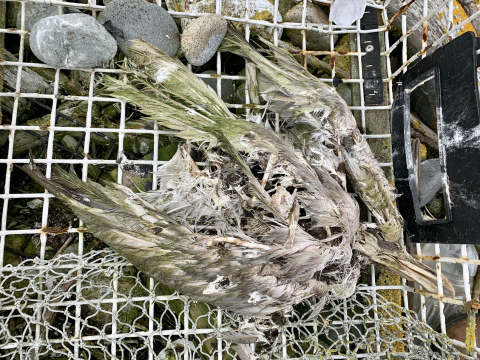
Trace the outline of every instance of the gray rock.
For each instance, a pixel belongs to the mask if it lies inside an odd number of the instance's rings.
[[[330,36],[324,33],[320,33],[316,30],[306,30],[306,49],[310,51],[319,50],[317,51],[330,50]],[[306,13],[306,23],[318,24],[323,25],[328,25],[329,21],[327,16],[323,11],[320,6],[309,2],[307,2]],[[284,18],[284,22],[288,22],[301,23],[303,10],[303,2],[294,7],[289,11],[287,13]],[[302,42],[303,40],[301,30],[285,29],[284,34],[290,41],[295,46],[302,48]],[[334,43],[338,40],[338,35],[333,35]]]
[[[246,102],[246,82],[244,81],[238,86],[237,86],[235,99],[237,104],[245,104]]]
[[[273,23],[273,18],[275,9],[274,4],[268,0],[250,0],[249,5],[249,19],[268,21]],[[239,18],[245,18],[246,0],[222,0],[222,14]],[[251,31],[256,34],[273,41],[274,28],[259,25],[250,26]],[[245,29],[243,23],[233,23],[241,32]],[[284,21],[282,15],[277,10],[277,22],[280,23]],[[284,30],[280,27],[278,30],[278,38],[280,39]]]
[[[233,103],[235,96],[235,84],[234,80],[230,79],[221,79],[221,96],[222,100],[226,103]],[[206,84],[216,91],[217,89],[217,78],[213,77],[209,78],[201,78]],[[216,71],[209,70],[202,73],[203,74],[216,74]],[[228,74],[222,73],[223,76]]]
[[[297,0],[281,0],[283,1],[279,1],[278,9],[282,16],[285,16],[286,13],[296,5],[300,2]]]
[[[35,56],[45,63],[54,67],[71,68],[86,68],[97,67],[110,60],[114,57],[117,49],[115,39],[91,16],[79,13],[52,16],[42,19],[33,26],[30,37],[30,43],[31,49]]]
[[[336,88],[336,90],[345,101],[347,105],[352,106],[352,91],[351,87],[349,83],[340,83]]]
[[[180,36],[175,22],[167,11],[157,5],[139,0],[113,0],[105,7],[104,14],[104,25],[117,41],[120,48],[127,55],[133,40],[142,39],[159,48],[171,56],[175,56],[180,46]]]
[[[213,14],[198,18],[189,23],[182,35],[181,46],[187,60],[194,66],[200,66],[205,64],[214,56],[224,37],[227,31],[228,23],[221,15]]]
[[[249,19],[260,20],[273,22],[274,5],[268,0],[250,0],[249,5]],[[246,0],[222,0],[222,15],[245,19]],[[190,5],[189,12],[193,14],[204,13],[210,13],[214,14],[216,11],[216,0],[203,0]],[[274,32],[273,27],[269,27],[256,25],[253,25],[249,28],[252,32],[269,40],[272,40]],[[244,23],[234,22],[232,24],[239,31],[244,32],[245,27]],[[277,22],[281,23],[283,20],[281,13],[277,11]],[[182,19],[182,29],[192,20]],[[278,38],[281,38],[283,29],[279,27],[278,32]]]
[[[437,159],[431,159],[421,162],[420,167],[419,193],[419,197],[420,207],[422,207],[429,203],[442,188],[442,175],[440,167],[440,159],[436,158]]]
[[[105,20],[104,15],[104,13],[102,12],[98,13],[97,14],[96,20],[102,25],[104,25]]]
[[[42,4],[25,3],[25,30],[31,31],[33,25],[42,19],[51,16],[59,15],[58,6],[40,5]],[[21,8],[18,12],[16,25],[17,29],[21,29]],[[68,8],[63,7],[63,12],[68,14]]]
[[[59,14],[58,6],[43,5],[41,4],[27,3],[25,5],[25,31],[31,31],[33,25],[42,19],[51,16],[55,16]],[[21,29],[21,6],[17,12],[15,25],[17,29]],[[72,13],[79,13],[78,9],[72,8],[62,7],[63,14]],[[26,48],[30,48],[30,35],[26,35],[24,44]]]

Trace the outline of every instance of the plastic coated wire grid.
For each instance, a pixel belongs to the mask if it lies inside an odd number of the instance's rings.
[[[52,163],[82,165],[82,178],[86,181],[89,166],[97,164],[117,165],[115,160],[90,159],[92,133],[118,134],[118,152],[123,151],[125,134],[153,134],[154,140],[153,160],[137,160],[136,164],[152,165],[154,173],[163,162],[158,160],[159,136],[170,133],[156,129],[130,129],[126,127],[126,103],[117,100],[95,96],[94,86],[100,74],[121,72],[114,69],[84,69],[89,75],[88,96],[59,96],[60,69],[56,69],[53,94],[21,93],[22,69],[30,67],[50,68],[45,64],[24,62],[25,32],[25,6],[27,2],[41,4],[58,5],[90,11],[95,18],[103,8],[93,0],[85,4],[54,0],[40,1],[29,0],[21,2],[21,29],[0,29],[1,33],[18,34],[19,48],[18,62],[4,61],[0,66],[14,66],[18,68],[15,90],[0,93],[0,97],[13,97],[14,101],[11,124],[1,125],[0,130],[9,132],[7,155],[0,163],[6,164],[5,191],[0,196],[3,200],[0,248],[0,269],[2,269],[6,236],[18,234],[38,234],[40,238],[40,261],[24,263],[26,271],[45,269],[45,253],[48,242],[47,233],[42,231],[48,224],[50,195],[46,193],[14,193],[11,181],[12,165],[28,163],[28,158],[19,159],[13,156],[14,136],[21,131],[46,130],[37,126],[17,125],[20,98],[47,99],[51,101],[51,117],[44,159],[35,160],[46,164],[46,176],[50,175]],[[60,302],[53,301],[52,308],[68,317],[69,327],[61,330],[69,336],[73,358],[82,358],[81,342],[103,338],[118,339],[109,345],[108,357],[123,358],[122,343],[139,336],[147,337],[152,345],[156,335],[168,343],[174,341],[169,337],[176,335],[175,339],[183,339],[183,345],[173,352],[176,357],[186,359],[195,358],[197,350],[192,344],[191,336],[207,335],[214,338],[225,329],[221,325],[227,318],[221,310],[210,308],[208,312],[208,326],[201,328],[198,323],[185,322],[180,325],[180,318],[189,319],[191,308],[196,305],[178,294],[154,296],[156,285],[152,279],[146,279],[148,296],[132,296],[131,288],[127,297],[119,296],[117,291],[126,275],[123,260],[116,259],[110,265],[109,281],[105,285],[108,289],[98,294],[95,303],[100,305],[113,319],[108,329],[98,330],[100,335],[87,337],[82,332],[84,327],[85,304],[80,301],[85,284],[81,281],[83,273],[88,273],[88,263],[83,266],[64,264],[65,268],[74,269],[76,273],[74,292],[68,299],[62,297]],[[379,9],[383,20],[376,31],[383,39],[385,46],[382,56],[386,63],[387,105],[377,106],[365,106],[363,87],[359,86],[360,104],[349,108],[359,111],[362,128],[366,129],[367,113],[390,109],[393,99],[392,82],[397,75],[406,70],[411,62],[424,55],[420,52],[409,58],[407,54],[407,40],[414,30],[421,28],[442,9],[448,18],[449,30],[432,45],[437,45],[457,35],[460,30],[475,17],[480,16],[480,12],[453,26],[454,1],[442,1],[437,8],[432,10],[428,6],[428,0],[423,1],[423,18],[411,28],[407,28],[407,15],[402,14],[402,36],[395,44],[390,44],[388,33],[388,16],[385,6],[370,3],[367,8]],[[307,23],[305,19],[306,0],[301,23],[279,23],[275,11],[272,22],[248,19],[250,1],[246,0],[245,18],[226,17],[229,21],[245,22],[247,40],[252,25],[273,27],[274,43],[278,41],[279,28],[304,29],[313,29],[330,34],[330,51],[315,52],[316,55],[341,55],[334,52],[333,34],[353,33],[359,45],[361,33],[373,31],[361,31],[359,20],[351,26],[321,26]],[[20,230],[7,230],[8,203],[17,199],[43,199],[43,209],[40,227]],[[470,290],[467,265],[480,261],[468,260],[466,246],[461,246],[462,258],[442,257],[438,245],[434,248],[439,257],[436,261],[439,292],[435,297],[439,299],[441,331],[446,332],[445,318],[443,314],[444,301],[462,306],[463,301],[444,298],[441,275],[441,263],[460,263],[463,267],[466,301],[470,300]],[[71,126],[56,126],[56,111],[60,100],[65,101],[83,100],[88,103],[85,127]],[[84,158],[54,159],[54,134],[60,132],[82,132]],[[95,128],[92,124],[92,106],[94,102],[119,103],[122,112],[119,128]],[[127,302],[136,306],[141,313],[148,314],[148,325],[143,329],[127,327],[127,332],[118,317]],[[374,303],[378,290],[398,289],[402,291],[403,305],[408,308],[408,295],[413,289],[402,279],[402,285],[377,286],[373,265],[370,285],[359,285],[360,289],[372,291]],[[55,338],[53,331],[42,335],[42,312],[36,312],[37,322],[32,337],[23,345],[31,347],[42,343],[43,336]],[[222,94],[222,79],[245,80],[242,76],[221,75],[222,54],[217,53],[217,93]],[[344,82],[362,84],[362,52],[358,49],[345,55],[357,59],[358,79],[345,79]],[[169,330],[158,325],[155,304],[162,303],[163,312],[159,317],[170,316],[174,325]],[[218,337],[213,344],[215,350],[210,358],[221,358],[229,354],[227,344]],[[402,50],[402,65],[392,74],[389,55],[399,46]],[[78,236],[78,255],[83,257],[85,235],[80,224],[80,228],[71,228],[67,231],[73,236]],[[286,358],[290,356],[287,352],[288,341],[292,341],[291,330],[280,328],[282,343],[281,357]],[[373,353],[382,354],[379,338],[381,334],[376,331],[376,349],[371,349]],[[364,135],[368,138],[390,139],[390,133]],[[181,316],[173,311],[169,304],[181,301]],[[155,354],[150,346],[145,349],[149,359],[167,356]],[[1,343],[1,349],[17,348],[18,343]],[[217,13],[221,13],[222,0],[216,0]],[[184,13],[171,12],[174,17],[192,16]],[[427,313],[422,305],[421,320],[425,322]],[[330,84],[335,74],[335,67],[330,78],[321,79]],[[3,271],[22,271],[21,266],[14,270],[6,266]],[[122,169],[118,167],[118,182],[122,181]],[[36,296],[40,299],[44,294],[40,287]],[[385,168],[391,168],[392,163],[381,163]],[[306,38],[303,34],[303,50],[306,50]],[[275,10],[279,7],[279,0],[274,1]],[[417,245],[417,254],[421,256],[421,247]],[[230,104],[233,109],[243,105]],[[453,342],[460,347],[466,346],[459,342]],[[328,5],[330,1],[316,1]],[[153,189],[156,185],[156,178],[154,174]],[[249,103],[248,92],[245,103]],[[424,50],[428,43],[422,43]],[[59,6],[59,14],[63,9]],[[426,299],[422,296],[422,304]]]

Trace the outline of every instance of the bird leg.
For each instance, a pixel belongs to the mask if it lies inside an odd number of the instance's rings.
[[[271,172],[273,169],[279,158],[278,156],[272,153],[269,158],[268,161],[261,184],[262,187],[265,187]]]
[[[381,233],[374,224],[362,224],[357,234],[357,238],[353,245],[353,249],[367,256],[373,261],[386,267],[391,271],[402,277],[415,282],[422,286],[429,292],[434,293],[438,293],[437,278],[435,271],[419,261],[406,252],[404,247],[398,243],[394,243],[386,241],[380,236]],[[455,291],[450,281],[442,274],[443,287],[450,293],[451,297],[455,297]]]

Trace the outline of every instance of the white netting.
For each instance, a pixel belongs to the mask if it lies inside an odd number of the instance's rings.
[[[257,354],[273,358],[304,358],[308,356],[320,356],[325,359],[362,357],[403,356],[413,359],[452,359],[462,357],[446,336],[439,334],[417,319],[413,312],[395,305],[373,291],[360,288],[346,302],[331,302],[318,312],[314,300],[300,304],[289,318],[262,321],[221,312],[210,306],[193,302],[169,291],[160,285],[151,286],[147,277],[135,270],[125,259],[106,249],[101,251],[93,251],[82,257],[74,254],[64,254],[50,261],[36,259],[24,261],[18,267],[6,266],[1,273],[0,358],[10,359],[25,358],[112,359],[115,355],[111,352],[115,346],[116,356],[123,359],[145,359],[150,352],[160,359],[186,357],[191,358],[212,358],[236,356],[230,341],[222,338],[234,329],[245,332],[262,331],[264,338],[253,346]],[[75,336],[75,311],[79,306],[82,311],[79,327],[80,337]]]

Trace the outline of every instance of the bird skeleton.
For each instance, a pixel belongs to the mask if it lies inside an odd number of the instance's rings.
[[[116,98],[138,106],[146,117],[166,129],[178,131],[175,136],[188,141],[196,156],[202,156],[205,165],[197,166],[186,146],[180,146],[175,156],[158,170],[158,190],[137,194],[122,185],[108,183],[105,187],[91,181],[83,182],[75,175],[54,167],[49,180],[33,162],[25,169],[31,176],[68,205],[87,226],[89,231],[154,279],[196,300],[213,304],[242,314],[268,317],[274,312],[291,310],[293,305],[314,296],[323,301],[346,298],[354,292],[361,268],[369,259],[421,285],[428,291],[436,291],[437,274],[407,254],[403,244],[402,220],[394,203],[396,195],[362,135],[345,103],[334,90],[309,73],[289,54],[265,40],[261,40],[267,49],[267,58],[260,54],[235,31],[230,28],[221,49],[242,56],[256,67],[260,93],[280,119],[282,136],[262,125],[244,120],[232,114],[217,94],[178,60],[145,42],[138,42],[132,47],[135,61],[126,65],[128,77],[126,82],[105,76],[104,83],[107,93]],[[356,192],[371,212],[376,223],[360,223],[358,203],[345,189],[345,171]],[[448,279],[443,278],[444,287],[453,295],[453,289]]]

